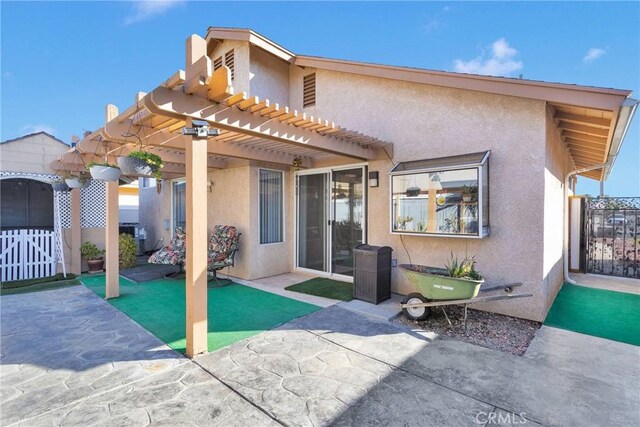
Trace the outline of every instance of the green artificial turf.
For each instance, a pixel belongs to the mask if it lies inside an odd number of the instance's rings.
[[[50,282],[38,283],[30,285],[20,286],[22,287],[4,288],[0,289],[0,295],[10,295],[27,293],[58,289],[67,287],[80,285],[80,282],[76,279],[71,279],[69,280],[61,280]]]
[[[317,311],[319,307],[234,283],[226,286],[219,286],[212,280],[208,289],[208,350],[213,351],[280,325],[298,317]],[[120,277],[120,296],[107,301],[174,349],[184,353],[186,345],[185,280],[161,279],[140,283],[136,283]],[[105,294],[105,275],[81,276],[81,282],[102,298]]]
[[[597,289],[565,283],[559,292],[543,324],[550,326],[640,346],[640,295]]]
[[[74,274],[68,273],[65,277],[63,273],[57,273],[56,275],[34,279],[29,279],[13,281],[9,281],[0,283],[0,288],[5,289],[13,289],[25,287],[29,287],[38,284],[47,284],[51,282],[62,281],[66,281],[77,278]]]
[[[353,284],[334,280],[325,278],[314,278],[288,287],[284,289],[287,290],[312,295],[333,299],[345,301],[349,301],[353,299]]]

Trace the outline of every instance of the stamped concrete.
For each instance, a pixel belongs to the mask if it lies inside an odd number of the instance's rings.
[[[637,347],[610,347],[607,342],[586,341],[570,332],[543,328],[524,358],[414,331],[334,306],[314,313],[192,361],[171,350],[138,325],[82,286],[38,293],[1,297],[0,424],[28,426],[51,425],[75,426],[150,425],[225,425],[252,426],[275,425],[308,426],[412,425],[437,426],[511,425],[520,424],[536,426],[639,425]]]
[[[275,422],[189,360],[168,347],[148,332],[83,286],[57,290],[0,297],[1,328],[0,381],[0,424],[28,426],[53,425],[71,426],[156,425],[269,425]]]

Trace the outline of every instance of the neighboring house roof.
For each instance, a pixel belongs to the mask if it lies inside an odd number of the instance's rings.
[[[409,82],[462,89],[546,101],[552,108],[553,117],[564,141],[572,155],[576,168],[581,170],[607,163],[604,168],[586,171],[582,175],[597,179],[607,179],[639,101],[629,99],[632,91],[562,83],[554,83],[516,78],[489,76],[360,62],[301,55],[297,55],[250,29],[209,27],[205,38],[212,47],[221,40],[245,41],[293,65]]]
[[[18,141],[34,136],[41,134],[43,134],[56,141],[66,146],[70,146],[68,144],[45,131],[38,131],[40,132],[36,132],[18,137],[16,138],[3,141],[0,141],[0,144],[4,144]]]

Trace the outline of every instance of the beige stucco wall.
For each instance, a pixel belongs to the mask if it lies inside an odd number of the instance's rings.
[[[37,133],[18,140],[0,144],[0,171],[51,174],[55,173],[50,167],[50,163],[55,160],[70,148],[44,133]]]
[[[250,51],[250,90],[249,95],[268,99],[273,103],[277,103],[283,106],[289,105],[289,64],[273,56],[258,48],[252,47]]]
[[[454,155],[491,149],[490,166],[490,203],[491,235],[484,239],[466,239],[442,237],[403,236],[391,235],[389,231],[389,171],[393,166],[391,160],[370,162],[369,171],[380,171],[380,187],[369,189],[368,242],[375,245],[390,245],[394,250],[393,256],[400,263],[409,263],[406,247],[413,263],[440,266],[444,264],[452,251],[459,257],[475,255],[480,269],[490,283],[524,282],[522,291],[534,293],[533,298],[483,306],[493,311],[539,320],[544,317],[547,300],[543,270],[544,188],[546,107],[544,102],[335,72],[317,70],[317,104],[303,111],[334,121],[342,126],[381,138],[394,144],[394,162]],[[301,108],[302,76],[314,71],[293,68],[291,74],[291,101],[294,108]],[[393,268],[393,291],[404,294],[415,290],[399,270]]]
[[[544,198],[544,255],[543,276],[546,292],[546,301],[548,305],[552,303],[563,282],[564,277],[563,270],[563,257],[564,180],[568,172],[575,169],[569,153],[562,140],[550,109],[546,111],[546,143],[545,147],[546,153],[546,160],[544,174],[545,179]],[[573,191],[569,190],[569,196]]]

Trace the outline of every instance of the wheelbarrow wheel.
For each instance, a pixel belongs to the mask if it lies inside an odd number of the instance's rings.
[[[411,320],[416,321],[424,321],[429,317],[430,313],[430,307],[411,307],[409,308],[404,308],[402,309],[405,316]],[[403,299],[402,304],[415,304],[426,303],[430,301],[419,293],[412,293],[408,295]]]

